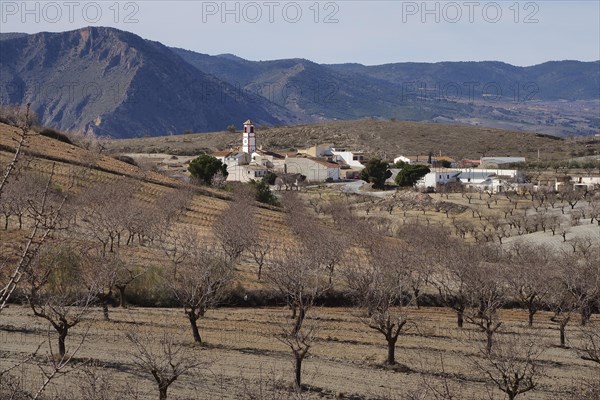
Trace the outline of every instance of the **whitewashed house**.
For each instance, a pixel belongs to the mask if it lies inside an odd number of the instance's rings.
[[[242,165],[228,166],[227,170],[228,174],[226,181],[229,182],[242,182],[247,183],[253,180],[259,180],[263,177],[270,172],[270,169],[259,165],[251,164],[246,165]]]
[[[437,186],[459,181],[460,171],[441,170],[439,171],[433,171],[427,174],[422,178],[415,183],[415,187],[420,190],[436,190]]]
[[[289,174],[294,174],[298,173],[306,176],[306,180],[309,182],[324,182],[329,180],[338,181],[340,180],[340,165],[338,164],[310,157],[287,157],[285,161],[285,172]]]
[[[367,162],[366,157],[362,151],[354,152],[341,148],[332,148],[331,152],[334,157],[334,161],[338,162],[342,162],[349,166],[353,168],[360,169],[364,168],[363,162]]]

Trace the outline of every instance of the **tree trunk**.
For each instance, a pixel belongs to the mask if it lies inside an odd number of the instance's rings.
[[[187,312],[193,334],[194,340],[197,343],[202,343],[202,341],[197,324],[197,318],[194,311]]]
[[[493,346],[493,333],[491,330],[487,330],[486,333],[487,337],[486,350],[488,354],[490,354]]]
[[[126,301],[125,294],[126,286],[122,285],[124,286],[116,286],[119,291],[119,307],[122,308],[126,308]]]
[[[109,315],[108,303],[108,299],[104,298],[102,302],[103,316],[103,317],[105,321],[109,321],[110,320]]]
[[[62,357],[64,357],[66,352],[65,345],[66,335],[67,337],[68,331],[66,330],[62,330],[64,331],[59,332],[58,345],[59,343],[59,355]]]
[[[388,349],[388,353],[386,363],[388,365],[393,365],[396,363],[395,360],[395,347],[396,341],[391,338],[388,338],[387,341]]]
[[[458,312],[457,310],[457,325],[459,328],[463,328],[464,324],[464,314],[463,310],[459,310]]]
[[[293,332],[295,334],[297,334],[300,330],[302,326],[303,321],[305,317],[305,310],[303,307],[299,307],[299,309],[296,321]]]
[[[413,289],[414,296],[415,300],[416,308],[420,310],[419,297],[420,290],[418,289]]]
[[[296,354],[295,359],[295,387],[298,393],[302,391],[301,380],[302,368],[302,364],[303,358]]]
[[[561,322],[559,325],[560,337],[560,345],[561,347],[565,347],[566,344],[565,333],[566,324]]]
[[[159,400],[167,400],[167,393],[168,387],[166,386],[159,386]]]
[[[591,311],[591,307],[587,304],[586,304],[581,307],[581,312],[580,310],[581,316],[581,326],[586,326],[586,323],[590,320],[592,313]]]
[[[536,312],[534,309],[530,308],[528,310],[528,326],[533,328],[534,316]]]

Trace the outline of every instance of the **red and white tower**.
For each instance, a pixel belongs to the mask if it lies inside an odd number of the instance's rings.
[[[244,153],[251,154],[256,151],[256,140],[253,122],[251,120],[247,120],[244,124],[243,135],[243,145],[242,150]]]

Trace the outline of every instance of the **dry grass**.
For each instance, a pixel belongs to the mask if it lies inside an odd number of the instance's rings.
[[[278,381],[286,387],[292,378],[291,358],[286,348],[273,337],[277,323],[289,317],[289,311],[275,308],[259,309],[223,309],[211,311],[199,325],[207,344],[202,349],[192,345],[191,334],[183,313],[178,310],[156,309],[111,310],[112,322],[103,322],[99,311],[91,317],[88,336],[77,359],[92,360],[107,366],[106,371],[115,385],[134,382],[143,399],[155,397],[150,376],[136,371],[129,355],[130,347],[124,337],[127,331],[136,330],[153,333],[157,338],[166,330],[183,346],[209,364],[208,369],[198,370],[176,382],[172,388],[173,398],[216,399],[250,398],[248,391],[256,392],[262,383],[265,394],[276,390],[268,380]],[[314,393],[306,398],[333,398],[335,393],[355,394],[362,398],[399,398],[411,390],[422,390],[425,381],[435,384],[440,382],[441,362],[450,380],[478,398],[486,392],[483,376],[469,364],[468,357],[476,357],[483,338],[469,327],[460,330],[455,327],[454,315],[445,309],[411,309],[410,314],[416,326],[400,338],[397,347],[397,360],[409,368],[411,372],[403,373],[378,368],[386,353],[383,337],[367,328],[355,314],[355,310],[343,308],[333,309],[320,308],[311,311],[310,318],[317,318],[321,327],[319,338],[305,364],[304,379],[306,384],[323,390],[324,396]],[[546,349],[541,357],[544,373],[538,390],[526,395],[523,399],[544,399],[565,398],[560,393],[576,379],[593,373],[592,366],[578,358],[573,350],[554,347],[558,340],[558,332],[548,320],[549,314],[539,313],[534,329],[526,328],[526,316],[523,311],[502,311],[503,326],[501,335],[515,335],[532,337]],[[4,312],[0,321],[11,328],[0,333],[3,352],[2,367],[16,361],[21,355],[34,350],[39,343],[47,339],[45,325],[31,316],[26,308],[14,306]],[[52,389],[76,399],[77,372],[56,382]],[[83,325],[70,334],[68,344],[74,345],[86,329]],[[569,329],[569,337],[576,343],[575,320]],[[36,384],[35,371],[28,371],[30,384]]]

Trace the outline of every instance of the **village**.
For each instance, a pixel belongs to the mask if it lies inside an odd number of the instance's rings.
[[[543,176],[529,176],[525,168],[526,158],[513,156],[483,156],[479,159],[465,159],[457,160],[447,155],[443,155],[441,150],[439,155],[428,154],[422,155],[400,155],[387,161],[391,175],[386,181],[386,185],[395,186],[395,179],[400,170],[399,165],[422,165],[429,168],[429,172],[415,182],[414,189],[425,192],[447,191],[451,186],[453,191],[465,191],[493,193],[522,193],[539,188],[552,188],[557,191],[564,185],[572,186],[579,189],[592,191],[600,186],[600,175],[576,173],[567,175]],[[227,182],[247,182],[260,180],[271,173],[277,176],[302,176],[302,186],[325,184],[342,184],[359,180],[361,171],[365,168],[370,156],[361,150],[338,147],[332,143],[325,143],[289,151],[273,151],[260,145],[260,135],[251,119],[243,123],[241,139],[242,145],[210,153],[214,157],[227,166]],[[187,168],[194,156],[175,156],[167,154],[127,154],[135,159],[150,159],[162,170],[182,179],[186,179],[189,175]],[[271,185],[276,190],[289,189],[292,185]]]

